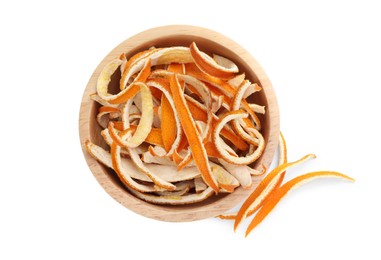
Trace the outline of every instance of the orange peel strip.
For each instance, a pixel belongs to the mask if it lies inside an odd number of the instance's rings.
[[[163,144],[161,130],[160,128],[153,128],[153,126],[145,141],[146,142],[150,144],[159,146],[163,146]],[[116,130],[121,131],[123,131],[123,122],[119,121],[113,121],[113,126]],[[130,128],[132,131],[133,134],[136,130],[137,126],[135,125],[130,125]],[[115,130],[114,133],[116,134]]]
[[[106,101],[108,101],[113,98],[114,95],[108,93],[108,86],[111,80],[111,77],[122,63],[122,60],[118,59],[114,59],[105,66],[100,73],[100,74],[97,80],[97,85],[96,87],[98,96],[102,99]]]
[[[291,167],[295,166],[304,162],[311,158],[316,158],[315,154],[309,154],[294,162],[283,164],[277,167],[272,171],[265,177],[251,194],[245,201],[240,209],[237,214],[234,225],[234,232],[239,225],[246,217],[249,211],[255,211],[261,206],[264,201],[279,185],[281,178],[283,172],[287,169]]]
[[[197,65],[200,70],[212,76],[224,79],[229,79],[233,78],[238,71],[238,66],[224,67],[220,65],[211,58],[211,57],[204,53],[199,50],[195,42],[193,42],[190,46],[190,52],[196,65]]]
[[[237,110],[241,108],[241,106],[245,108],[245,109],[251,116],[254,121],[256,128],[259,129],[261,128],[261,124],[259,119],[251,109],[245,99],[243,99],[243,96],[245,92],[250,85],[250,82],[246,81],[244,81],[238,89],[233,99],[232,104],[231,106],[232,110]],[[238,120],[234,120],[233,123],[233,127],[242,138],[251,143],[252,143],[256,144],[256,140],[251,136],[247,133],[245,131],[240,125]],[[250,126],[250,123],[247,121],[245,121],[246,125]]]
[[[225,57],[215,54],[213,54],[213,59],[216,63],[224,68],[228,68],[230,71],[234,71],[235,73],[239,72],[239,69],[235,63]]]
[[[164,108],[167,109],[171,109],[172,115],[174,117],[170,119],[174,121],[170,123],[172,127],[174,122],[175,126],[175,133],[176,133],[173,139],[168,137],[169,140],[166,141],[167,145],[171,144],[171,148],[167,147],[168,148],[167,152],[167,156],[171,156],[175,150],[179,147],[182,136],[183,133],[179,116],[176,110],[176,108],[173,97],[171,96],[169,84],[166,84],[166,81],[154,80],[150,80],[146,82],[149,87],[150,87],[158,89],[165,95],[162,96],[165,96],[170,108]],[[162,139],[163,137],[163,131],[164,132],[168,131],[165,128],[162,132]],[[161,126],[161,129],[163,129],[163,126]],[[163,143],[164,145],[164,141],[163,139]],[[163,106],[162,109],[163,110]],[[163,115],[163,111],[162,112]]]
[[[246,231],[246,236],[259,224],[263,221],[263,220],[272,210],[291,190],[300,186],[317,178],[332,177],[341,178],[352,182],[356,181],[354,179],[348,176],[338,172],[330,171],[317,171],[315,172],[311,172],[297,177],[289,181],[273,192],[269,198],[263,204],[261,208],[255,216],[249,225]]]
[[[116,129],[119,131],[123,131],[124,130],[123,127],[123,122],[121,121],[113,121],[114,127]]]
[[[185,65],[186,70],[186,74],[211,85],[215,88],[224,93],[225,96],[230,98],[234,96],[235,91],[237,90],[229,84],[227,82],[220,78],[212,76],[204,72],[198,68],[196,64],[192,63],[189,63]]]
[[[186,83],[188,87],[192,86],[199,94],[205,104],[205,110],[208,111],[206,117],[206,122],[202,121],[202,120],[197,122],[204,125],[204,129],[199,130],[195,121],[196,129],[198,129],[199,134],[203,142],[206,143],[210,136],[211,132],[213,118],[211,110],[211,94],[206,85],[197,79],[193,77],[186,75],[177,75],[178,79]],[[178,169],[180,170],[184,167],[191,162],[192,158],[191,153],[191,149],[188,149],[187,153],[184,157],[183,161],[178,165]],[[188,106],[187,102],[184,103]]]
[[[213,142],[210,142],[210,141],[206,143],[205,146],[206,151],[209,157],[221,158],[221,157]]]
[[[127,140],[121,140],[121,138],[114,134],[110,130],[110,135],[120,144],[124,147],[134,148],[138,146],[143,143],[151,131],[152,127],[153,119],[153,104],[151,92],[146,84],[141,82],[135,82],[140,88],[140,92],[142,103],[142,111],[141,118],[138,125],[136,130],[132,137]],[[129,119],[125,119],[125,114],[128,113],[128,109],[124,108],[122,115],[122,120],[125,125],[124,126],[125,129],[129,128]],[[129,108],[131,105],[131,100],[128,100],[127,104],[129,104]]]
[[[185,94],[185,98],[192,114],[193,118],[196,120],[200,120],[206,122],[207,118],[207,116],[206,107],[202,104],[196,101],[192,98],[186,95]],[[222,130],[221,131],[221,135],[233,143],[233,145],[237,147],[238,149],[243,151],[247,150],[249,146],[246,143],[241,137],[236,135],[233,130],[225,126],[224,126]],[[216,122],[220,119],[214,114],[212,114],[214,122],[212,128],[214,128]]]
[[[287,147],[286,141],[284,137],[282,132],[280,132],[279,139],[279,152],[278,165],[280,165],[284,164],[288,162]]]
[[[111,152],[112,167],[117,174],[119,178],[126,187],[142,192],[150,192],[154,191],[154,188],[150,186],[145,185],[138,183],[132,179],[128,172],[124,170],[121,165],[121,160],[120,151],[121,147],[119,146],[114,142],[111,144],[111,148],[110,152]]]
[[[186,187],[177,191],[158,191],[154,193],[160,196],[182,196],[189,192],[190,188],[189,186]]]
[[[162,132],[161,128],[154,128],[152,127],[150,132],[145,140],[147,143],[159,146],[163,146],[162,135],[161,131]],[[133,133],[136,129],[138,127],[134,125],[130,125],[130,128],[134,131],[132,131]],[[116,126],[115,123],[114,121],[114,126]]]
[[[157,146],[149,146],[148,151],[152,156],[160,157],[164,157],[166,156],[166,152],[164,148]]]
[[[261,166],[262,169],[258,170],[259,169],[254,169],[249,167],[249,171],[252,176],[260,176],[264,174],[265,172],[266,174],[267,169],[263,163]]]
[[[145,142],[155,145],[159,146],[163,146],[162,134],[160,133],[163,131],[159,128],[152,128],[150,132],[145,140]],[[131,127],[133,127],[132,125]]]
[[[192,162],[192,154],[190,148],[187,152],[187,154],[183,157],[181,162],[178,162],[178,164],[178,168],[176,168],[180,171],[181,170]],[[178,158],[177,158],[178,161],[180,161],[178,160],[182,158]]]
[[[240,74],[229,80],[228,81],[228,82],[232,87],[237,88],[240,86],[245,79],[245,73],[241,73],[243,74]]]
[[[193,60],[190,51],[188,47],[176,46],[178,47],[170,47],[161,49],[149,56],[152,60],[152,65],[158,65],[176,63],[188,63],[193,62]]]
[[[170,85],[173,98],[180,120],[183,127],[184,132],[189,142],[190,148],[192,152],[192,156],[196,165],[200,171],[203,178],[206,183],[217,193],[219,189],[217,183],[215,179],[212,175],[206,151],[203,146],[201,137],[198,134],[196,126],[185,100],[185,99],[176,75],[172,75],[170,78]]]
[[[212,173],[218,184],[220,188],[225,190],[225,191],[230,193],[234,191],[235,188],[239,186],[239,183],[237,179],[228,172],[222,167],[212,162],[211,167]]]
[[[184,133],[182,131],[181,139],[178,147],[177,148],[177,152],[180,153],[181,151],[185,149],[189,146],[188,141]]]
[[[212,188],[209,187],[201,193],[197,194],[193,194],[181,196],[159,196],[151,195],[140,192],[137,191],[133,189],[129,189],[132,194],[141,199],[150,203],[158,204],[173,205],[182,205],[191,204],[203,201],[209,197],[214,193]]]
[[[129,99],[133,98],[139,91],[141,89],[139,84],[134,83],[141,82],[145,83],[147,79],[150,74],[151,70],[151,60],[147,59],[142,69],[134,80],[132,84],[129,85],[129,87],[123,90],[117,94],[111,99],[110,98],[109,103],[114,104],[118,104],[126,102]]]
[[[249,103],[248,105],[252,111],[253,110],[256,113],[265,114],[265,106],[263,106],[256,104]]]
[[[194,181],[192,180],[187,180],[185,181],[181,181],[176,183],[176,189],[172,191],[168,191],[157,186],[155,186],[156,190],[156,194],[160,195],[164,195],[166,194],[157,194],[159,193],[164,192],[162,193],[167,193],[169,196],[169,194],[173,194],[173,192],[181,191],[188,188],[189,189],[190,189],[194,187]]]
[[[134,82],[141,82],[145,83],[151,72],[151,59],[148,58],[145,63],[141,71],[140,71],[138,75],[134,80]]]
[[[159,177],[154,173],[151,171],[144,165],[135,149],[127,147],[127,149],[133,162],[139,169],[142,172],[150,178],[154,183],[155,184],[160,187],[170,191],[175,190],[176,186],[164,180]]]
[[[90,95],[90,98],[103,106],[112,107],[118,108],[118,104],[111,104],[105,100],[100,97],[99,96],[97,93],[94,93]]]
[[[120,53],[119,59],[122,60],[122,65],[121,63],[120,70],[121,74],[122,74],[124,70],[127,63],[127,58],[125,54],[126,53],[122,53],[121,55]]]
[[[172,156],[173,162],[177,165],[181,164],[182,163],[184,159],[177,151],[178,150],[175,150]],[[180,170],[179,167],[178,169]]]
[[[252,153],[246,155],[242,157],[235,157],[228,153],[224,148],[223,141],[220,136],[220,132],[225,124],[232,120],[235,120],[246,117],[248,115],[241,110],[236,111],[231,111],[224,114],[216,123],[212,138],[213,141],[222,158],[226,161],[233,164],[242,165],[247,165],[255,161],[262,153],[264,149],[265,143],[264,139],[260,133],[256,129],[248,128],[249,131],[258,137],[258,146],[256,150]]]
[[[121,112],[119,108],[111,107],[107,106],[103,106],[99,108],[98,113],[119,113]]]
[[[198,193],[202,192],[203,191],[208,187],[202,179],[203,178],[199,177],[194,179],[195,192]]]
[[[177,135],[176,132],[177,132],[176,121],[173,109],[166,96],[164,94],[161,99],[161,128],[166,130],[162,132],[162,138],[164,146],[164,147],[168,153],[172,147]]]
[[[248,189],[251,187],[252,183],[252,178],[249,170],[249,166],[243,165],[235,165],[227,162],[221,159],[219,161],[222,166],[231,174],[236,178],[244,189]]]
[[[112,107],[107,106],[103,106],[99,108],[98,113],[96,117],[98,124],[104,128],[108,127],[107,126],[107,121],[102,121],[103,117],[104,116],[108,114],[110,119],[113,117],[119,117],[121,112],[120,109]],[[111,115],[115,114],[114,115],[114,116]]]
[[[152,53],[156,52],[161,49],[149,49],[151,50],[146,50],[138,53],[132,56],[127,62],[122,73],[120,81],[120,90],[124,90],[125,89],[130,78],[133,75],[142,69],[146,60],[145,58],[149,57]]]
[[[185,68],[184,63],[170,63],[168,66],[167,71],[180,74],[185,74]]]
[[[246,90],[243,95],[244,100],[245,99],[252,95],[253,94],[262,90],[262,88],[257,84],[256,83],[252,84],[249,82],[250,84],[248,88]]]

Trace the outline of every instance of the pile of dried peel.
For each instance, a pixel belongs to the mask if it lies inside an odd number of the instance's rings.
[[[257,115],[266,113],[264,106],[248,102],[247,98],[262,89],[255,83],[251,83],[232,61],[219,55],[210,56],[199,50],[196,44],[192,43],[189,48],[185,47],[153,48],[138,53],[127,60],[124,54],[108,63],[101,72],[97,82],[97,92],[91,95],[91,99],[101,104],[97,116],[97,121],[102,128],[101,135],[109,146],[109,151],[87,140],[86,148],[93,157],[108,167],[112,168],[129,191],[137,197],[150,203],[175,205],[197,203],[219,192],[232,193],[238,187],[249,188],[252,184],[252,175],[259,175],[265,172],[252,169],[250,165],[260,157],[265,147],[265,142],[261,132],[261,123]],[[238,213],[219,216],[225,219],[235,219],[235,229],[244,218],[258,211],[248,229],[247,234],[264,218],[287,192],[300,183],[317,177],[332,176],[352,179],[337,172],[315,172],[300,176],[281,186],[286,169],[314,156],[309,155],[293,163],[287,163],[284,138],[279,138],[282,154],[278,167],[268,174],[245,202]],[[120,91],[115,94],[110,93],[108,87],[112,76],[119,68],[121,72]]]

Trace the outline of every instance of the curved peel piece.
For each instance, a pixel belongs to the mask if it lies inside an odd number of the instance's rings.
[[[148,169],[141,160],[138,154],[135,150],[135,148],[127,148],[127,149],[132,160],[139,170],[149,177],[155,184],[156,185],[160,187],[169,191],[171,191],[175,190],[176,186],[164,180],[159,177],[153,172]]]
[[[246,129],[248,130],[258,137],[258,147],[251,153],[242,157],[238,157],[232,156],[229,152],[224,149],[224,142],[220,136],[220,132],[225,124],[232,120],[236,120],[241,119],[247,117],[247,114],[240,110],[236,110],[238,111],[233,111],[225,113],[218,121],[215,126],[212,138],[217,150],[218,150],[224,160],[230,163],[240,165],[247,165],[255,161],[262,154],[264,147],[264,139],[260,133],[256,129],[250,128]]]
[[[106,101],[107,101],[111,99],[112,95],[108,93],[108,86],[111,80],[111,77],[119,67],[122,63],[122,60],[119,59],[115,59],[110,62],[104,67],[99,76],[97,80],[97,93],[100,98]]]
[[[150,91],[146,84],[140,82],[135,83],[140,87],[141,92],[140,92],[142,103],[142,111],[141,118],[134,134],[128,140],[124,140],[116,134],[114,127],[112,122],[109,123],[109,131],[111,136],[114,140],[119,145],[125,148],[136,148],[145,141],[147,137],[150,133],[152,128],[153,118],[153,105],[152,96]],[[129,122],[127,127],[129,129]]]
[[[152,79],[147,82],[147,85],[150,87],[155,88],[161,91],[164,95],[169,106],[165,109],[171,109],[173,114],[173,118],[170,116],[171,119],[174,119],[175,129],[176,134],[174,138],[173,139],[168,137],[167,144],[171,143],[171,147],[167,146],[168,151],[167,152],[167,156],[171,156],[174,152],[179,146],[182,138],[182,130],[180,121],[179,116],[176,110],[175,104],[171,95],[170,91],[170,87],[168,83],[168,82],[161,80],[156,79]],[[163,130],[162,133],[166,131],[166,129]],[[165,134],[166,138],[169,135]],[[163,129],[163,126],[160,127]],[[168,120],[170,120],[169,117]]]
[[[121,167],[120,160],[120,151],[117,150],[121,148],[115,144],[111,145],[111,152],[115,156],[111,156],[108,152],[103,152],[104,150],[98,146],[87,140],[85,144],[86,148],[90,155],[107,166],[113,168],[116,173],[125,186],[130,188],[135,189],[141,192],[151,192],[155,191],[153,186],[144,185],[136,182],[133,180],[124,167]],[[107,163],[104,162],[107,161]]]
[[[316,158],[315,154],[309,154],[294,162],[283,164],[277,167],[266,176],[260,183],[257,187],[245,201],[239,211],[235,220],[234,227],[235,231],[239,225],[246,217],[249,211],[256,211],[262,204],[267,197],[278,187],[281,180],[282,173],[287,169],[291,167],[295,166],[304,162],[311,158]]]
[[[193,194],[181,196],[158,196],[146,194],[137,191],[133,189],[129,189],[130,192],[137,197],[145,201],[156,204],[177,205],[193,204],[194,203],[200,202],[206,199],[212,195],[213,195],[213,188],[209,187],[206,189],[201,193],[197,194]]]
[[[219,64],[209,56],[199,50],[195,42],[193,42],[190,46],[190,52],[196,65],[197,65],[199,69],[208,74],[212,76],[217,77],[223,79],[229,79],[233,78],[238,71],[238,68],[233,62],[230,67],[225,67]],[[226,62],[223,62],[220,60],[225,65],[227,65]],[[226,57],[225,60],[227,60]]]
[[[107,115],[109,115],[109,119],[113,118],[114,117],[119,117],[121,112],[120,109],[113,107],[105,106],[103,106],[99,108],[98,113],[96,118],[98,123],[101,127],[106,128],[108,123],[107,119],[105,120],[104,121],[104,116]]]
[[[239,181],[240,185],[245,189],[249,189],[251,187],[252,183],[252,178],[249,170],[248,169],[249,166],[243,165],[236,165],[232,164],[220,159],[219,161],[222,166]]]
[[[170,76],[170,85],[173,98],[184,132],[189,142],[190,148],[192,151],[192,155],[196,165],[200,171],[203,178],[206,183],[217,193],[219,189],[216,181],[212,175],[206,151],[203,146],[202,141],[199,135],[198,135],[196,126],[185,100],[181,87],[175,74]]]
[[[262,221],[272,210],[291,190],[300,186],[315,179],[329,177],[341,178],[349,181],[354,182],[354,179],[348,176],[338,172],[330,171],[317,171],[315,172],[311,172],[297,177],[291,180],[283,185],[278,189],[274,191],[268,199],[263,204],[261,208],[255,216],[249,225],[246,231],[246,236],[259,224],[262,222]]]
[[[218,184],[220,188],[225,190],[225,191],[230,193],[234,192],[234,189],[239,186],[239,183],[237,179],[228,172],[222,167],[217,164],[213,163],[211,163],[211,167],[212,173]]]

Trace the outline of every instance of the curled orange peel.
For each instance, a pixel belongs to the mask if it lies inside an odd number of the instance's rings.
[[[220,64],[219,64],[209,56],[199,50],[195,42],[193,42],[190,46],[190,52],[195,63],[201,71],[202,71],[214,77],[220,78],[223,79],[229,79],[233,78],[238,71],[238,67],[233,63],[227,64],[228,63]],[[223,66],[226,65],[231,65],[227,67]]]
[[[108,101],[112,99],[114,95],[108,93],[108,86],[111,80],[111,77],[119,67],[122,63],[122,60],[118,59],[117,59],[110,61],[102,70],[97,80],[97,84],[96,89],[97,87],[97,93],[100,98],[106,101]]]
[[[182,124],[184,132],[187,137],[192,154],[196,165],[200,171],[203,178],[206,183],[217,193],[219,189],[216,181],[212,175],[205,148],[203,146],[202,141],[200,137],[197,132],[196,126],[185,100],[185,99],[176,75],[171,75],[170,80],[170,84],[171,90],[173,97],[174,102],[179,115],[180,120]]]
[[[207,113],[206,109],[207,110],[205,106],[196,101],[192,98],[186,95],[185,94],[185,98],[190,109],[192,115],[195,120],[200,120],[206,122],[208,117]],[[234,146],[243,151],[247,150],[248,148],[248,144],[241,138],[231,129],[225,126],[221,130],[221,136],[232,142]],[[213,127],[211,128],[215,128],[215,125],[219,118],[214,114],[213,115],[213,123],[212,121]]]
[[[186,70],[186,74],[204,82],[209,85],[212,86],[212,90],[217,93],[223,94],[225,96],[229,98],[233,97],[236,90],[236,89],[224,80],[206,73],[200,69],[197,65],[192,63],[189,63],[185,65]]]
[[[146,50],[138,53],[132,56],[127,62],[122,73],[120,81],[120,89],[121,91],[125,89],[129,80],[131,76],[138,72],[141,68],[143,68],[145,62],[146,62],[145,58],[149,57],[152,53],[156,52],[160,49],[149,49],[151,50]]]
[[[146,185],[141,184],[132,179],[128,172],[123,169],[125,168],[122,168],[121,161],[120,151],[121,147],[119,146],[114,142],[111,145],[110,154],[111,152],[112,167],[117,174],[119,178],[123,183],[125,186],[138,191],[141,192],[151,192],[155,190],[153,187]]]
[[[105,117],[103,116],[109,115],[109,119],[116,118],[114,117],[119,117],[121,112],[119,108],[112,107],[108,106],[103,106],[99,108],[97,116],[96,116],[98,124],[104,128],[107,126],[107,121],[101,120]]]
[[[203,191],[204,192],[199,193],[180,196],[166,195],[168,196],[156,196],[140,192],[133,189],[129,189],[131,193],[135,195],[137,197],[145,201],[156,204],[177,205],[182,205],[191,204],[203,201],[204,200],[213,195],[213,189],[209,187]]]
[[[135,96],[140,90],[140,85],[138,84],[131,84],[127,89],[123,90],[116,95],[111,99],[108,101],[112,104],[118,104],[123,103]],[[147,79],[150,74],[151,70],[151,64],[150,59],[147,59],[147,60],[144,65],[138,76],[135,78],[133,83],[136,82],[140,82],[144,83]]]
[[[212,138],[217,150],[218,150],[224,160],[230,163],[240,165],[247,165],[255,161],[262,154],[265,144],[264,138],[262,136],[256,129],[247,129],[252,133],[258,137],[258,147],[251,153],[241,157],[235,157],[229,154],[224,148],[224,142],[220,136],[220,133],[224,125],[230,121],[244,118],[248,116],[248,114],[241,110],[237,110],[235,111],[231,111],[224,114],[218,121],[215,126]]]
[[[167,151],[167,156],[171,156],[173,153],[179,146],[182,139],[183,133],[180,120],[176,108],[171,92],[169,84],[166,80],[149,80],[147,83],[148,86],[155,88],[161,91],[166,99],[165,100],[166,104],[164,109],[162,106],[162,120],[161,125],[162,123],[161,129],[165,129],[162,132],[163,145]],[[169,136],[167,132],[167,127],[170,127],[170,134],[175,136]],[[164,114],[164,124],[163,121],[163,112]]]
[[[272,191],[278,187],[281,179],[282,173],[287,169],[291,167],[295,166],[304,162],[311,158],[316,158],[315,154],[309,154],[296,161],[284,164],[277,167],[266,176],[260,183],[249,197],[247,198],[238,212],[234,224],[234,232],[239,225],[247,216],[250,211],[256,211],[262,204],[265,199],[270,195]]]
[[[338,172],[330,171],[318,171],[314,172],[311,172],[297,177],[289,181],[273,192],[269,198],[265,201],[247,228],[245,236],[248,236],[253,229],[259,224],[263,221],[263,220],[272,210],[291,190],[296,188],[302,185],[315,179],[328,177],[332,177],[344,179],[352,182],[356,181],[354,179],[348,176]]]
[[[164,94],[161,99],[161,127],[166,131],[162,131],[162,137],[164,148],[165,148],[167,152],[169,152],[176,138],[176,131],[177,133],[176,122],[174,112],[166,96]]]
[[[153,172],[147,168],[141,160],[141,159],[135,149],[136,148],[130,148],[128,147],[127,149],[130,156],[132,160],[138,169],[145,174],[152,180],[154,184],[166,190],[171,191],[175,190],[176,186],[171,183],[164,180],[159,177]]]

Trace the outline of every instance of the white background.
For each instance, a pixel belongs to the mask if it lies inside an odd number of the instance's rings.
[[[85,4],[79,1],[2,1],[0,5],[1,132],[0,212],[0,259],[135,259],[139,255],[144,259],[336,259],[380,259],[380,180],[380,120],[381,58],[380,7],[373,1],[222,1],[126,1],[89,1]],[[355,184],[332,179],[316,181],[290,193],[258,228],[245,239],[244,234],[246,223],[234,234],[232,222],[210,219],[188,223],[169,223],[156,221],[140,216],[121,206],[104,191],[89,171],[82,154],[78,134],[78,116],[82,93],[93,70],[108,52],[122,41],[143,30],[167,24],[188,24],[206,27],[226,35],[247,49],[261,64],[270,78],[277,94],[281,115],[281,128],[288,142],[290,161],[309,153],[316,153],[318,158],[288,172],[289,178],[313,170],[337,170],[356,178]]]

